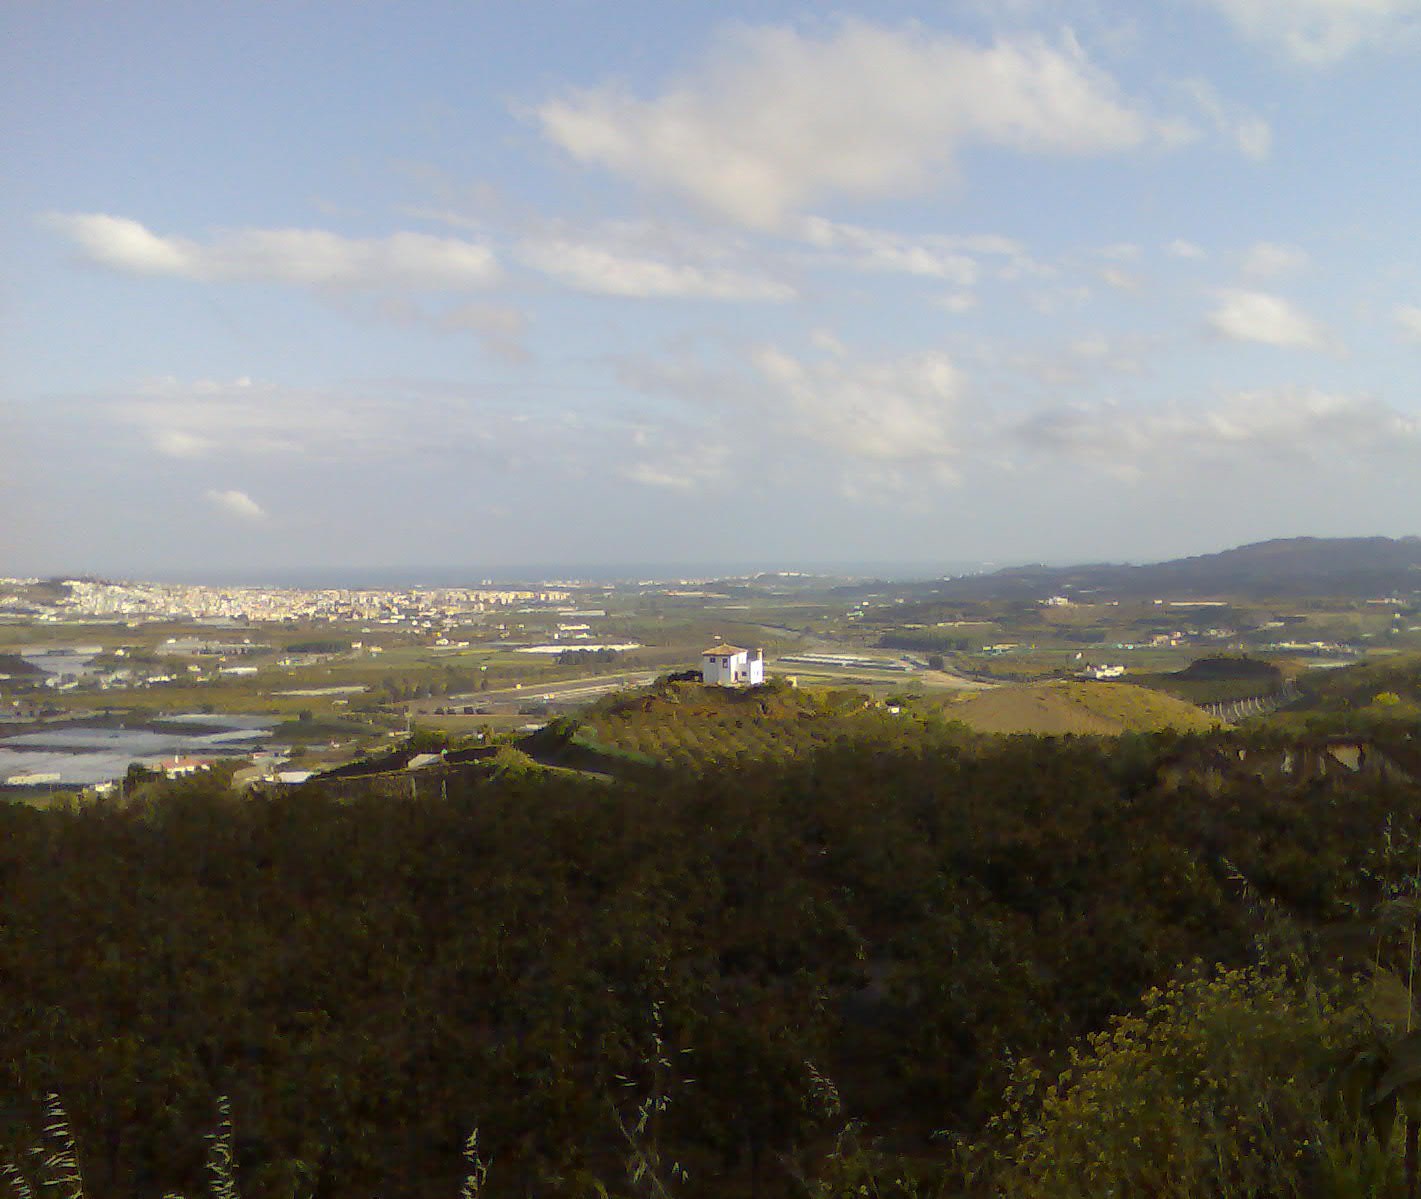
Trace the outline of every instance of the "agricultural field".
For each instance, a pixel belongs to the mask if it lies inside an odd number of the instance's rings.
[[[947,728],[936,706],[913,703],[884,703],[857,691],[798,689],[776,684],[736,691],[690,683],[669,683],[643,693],[611,697],[584,712],[583,724],[593,743],[692,771],[718,763],[797,756],[845,738],[879,737],[896,742]]]

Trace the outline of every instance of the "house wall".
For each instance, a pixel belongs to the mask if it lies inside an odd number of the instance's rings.
[[[736,673],[745,673],[747,656],[743,653],[726,657],[718,656],[702,656],[702,670],[704,682],[708,684],[733,685],[736,681]]]
[[[734,686],[761,685],[764,681],[764,664],[763,653],[757,650],[726,656],[702,655],[702,677],[705,684]]]

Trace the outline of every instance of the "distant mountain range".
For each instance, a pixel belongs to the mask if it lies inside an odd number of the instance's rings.
[[[1211,598],[1307,595],[1373,598],[1421,593],[1421,536],[1396,539],[1383,537],[1274,539],[1216,553],[1149,564],[1089,564],[1065,567],[1026,566],[949,580],[938,593],[961,599],[1041,599],[1057,594],[1101,593],[1111,598]]]

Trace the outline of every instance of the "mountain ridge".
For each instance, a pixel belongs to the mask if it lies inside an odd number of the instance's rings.
[[[946,595],[974,599],[1041,599],[1050,595],[1074,592],[1107,592],[1113,596],[1189,598],[1323,595],[1376,597],[1421,591],[1421,536],[1394,538],[1377,536],[1342,538],[1301,537],[1264,540],[1212,553],[1143,564],[1117,563],[1090,563],[1059,567],[1032,565],[1006,568],[987,575],[965,576],[945,582]]]

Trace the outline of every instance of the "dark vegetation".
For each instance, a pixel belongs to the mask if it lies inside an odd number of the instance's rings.
[[[289,653],[318,654],[335,654],[348,652],[352,646],[348,640],[334,639],[311,639],[291,642],[285,645],[284,650]]]
[[[613,649],[569,649],[556,655],[555,660],[558,665],[578,667],[614,663],[618,657],[618,652]]]
[[[1285,675],[1277,665],[1260,659],[1241,656],[1217,655],[1198,659],[1178,672],[1134,673],[1128,678],[1131,683],[1159,690],[1196,704],[1217,703],[1276,694],[1285,684]]]
[[[0,653],[0,675],[8,675],[15,679],[31,679],[44,676],[45,672],[39,667],[18,654]]]
[[[1375,1141],[1322,1138],[1323,1053],[1341,1047],[1363,1019],[1352,999],[1406,975],[1420,852],[1421,789],[1393,773],[1194,777],[1189,763],[1248,743],[1283,744],[1284,734],[979,739],[942,720],[865,707],[862,696],[755,690],[711,707],[697,688],[673,685],[544,729],[541,748],[628,753],[633,731],[709,724],[694,770],[656,767],[640,756],[615,785],[539,769],[516,749],[431,776],[353,778],[240,799],[206,781],[138,782],[126,800],[46,808],[0,806],[0,1162],[33,1136],[47,1092],[64,1097],[92,1193],[118,1199],[201,1192],[220,1096],[229,1098],[233,1154],[247,1198],[458,1195],[466,1137],[477,1126],[488,1195],[678,1194],[692,1196],[1318,1194],[1335,1155]],[[752,741],[777,724],[795,752],[755,754]],[[1397,760],[1409,760],[1407,732],[1393,728]]]
[[[967,652],[981,648],[984,638],[980,635],[971,638],[948,630],[925,628],[888,632],[880,636],[876,643],[877,648],[943,653],[952,652]]]
[[[1297,679],[1301,698],[1271,719],[1270,724],[1292,731],[1341,734],[1346,733],[1403,736],[1421,727],[1421,665],[1415,657],[1397,655],[1342,669],[1307,671]]]

